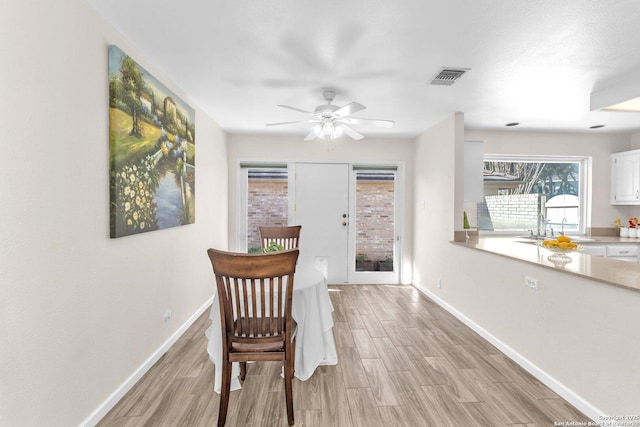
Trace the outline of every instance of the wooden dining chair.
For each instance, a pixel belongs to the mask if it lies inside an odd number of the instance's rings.
[[[220,306],[222,337],[222,383],[218,426],[225,426],[230,392],[232,362],[240,362],[240,380],[245,381],[247,361],[282,361],[284,366],[285,393],[288,422],[290,426],[294,424],[292,381],[294,371],[295,329],[296,325],[291,315],[291,308],[296,264],[299,253],[298,249],[261,254],[242,254],[209,249],[208,254],[211,261],[216,281],[218,299]]]
[[[299,243],[301,227],[300,225],[296,226],[259,226],[261,245],[263,249],[269,247],[272,242],[281,245],[286,250],[297,248],[299,247]]]

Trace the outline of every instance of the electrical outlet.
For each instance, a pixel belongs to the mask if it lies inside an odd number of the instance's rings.
[[[166,328],[171,319],[171,310],[168,310],[164,313],[163,318],[163,328]]]
[[[440,289],[442,288],[442,282],[441,278],[437,278],[437,288]]]
[[[538,279],[529,276],[525,276],[525,285],[530,288],[534,289],[538,289],[539,286]]]

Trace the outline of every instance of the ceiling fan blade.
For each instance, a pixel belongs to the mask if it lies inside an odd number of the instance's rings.
[[[276,105],[279,107],[288,109],[304,113],[309,114],[313,114],[312,112],[304,110],[299,108],[286,105]]]
[[[308,119],[310,120],[291,121],[287,122],[271,123],[265,125],[268,126],[285,125],[289,124],[308,123],[316,123],[320,121],[321,120],[315,119]]]
[[[390,120],[373,119],[355,118],[345,118],[341,120],[346,123],[353,124],[369,124],[381,127],[390,128],[394,127],[394,121]]]
[[[350,137],[355,140],[359,140],[363,138],[364,138],[364,136],[348,126],[342,124],[343,132]]]
[[[356,102],[351,102],[351,103],[344,106],[335,111],[333,114],[339,117],[345,117],[349,115],[365,109],[366,107]]]
[[[316,138],[316,134],[314,130],[313,130],[303,139],[306,141],[312,140]]]

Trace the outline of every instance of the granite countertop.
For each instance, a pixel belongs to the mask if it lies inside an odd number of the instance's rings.
[[[553,253],[537,245],[535,241],[511,236],[507,237],[480,236],[470,238],[463,242],[450,242],[456,245],[492,253],[498,255],[527,262],[562,272],[598,281],[603,283],[636,291],[640,291],[640,264],[597,256],[574,252],[567,254],[573,261],[564,265],[555,264],[547,259]],[[640,238],[622,238],[615,236],[595,236],[587,241],[576,243],[593,244],[606,243],[610,244],[627,243],[640,244]]]

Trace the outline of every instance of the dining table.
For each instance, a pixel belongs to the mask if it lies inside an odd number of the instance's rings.
[[[318,366],[325,365],[336,365],[338,361],[333,331],[334,324],[332,315],[333,309],[329,295],[329,291],[325,275],[320,271],[307,264],[297,264],[294,278],[294,287],[292,301],[292,317],[297,322],[295,356],[295,368],[294,376],[300,380],[305,381],[311,377]],[[215,365],[214,384],[215,392],[220,393],[222,381],[222,337],[220,313],[220,306],[216,291],[210,311],[211,324],[205,333],[208,340],[207,351],[211,362]],[[232,367],[231,391],[241,389],[239,377],[239,363],[235,362]]]

